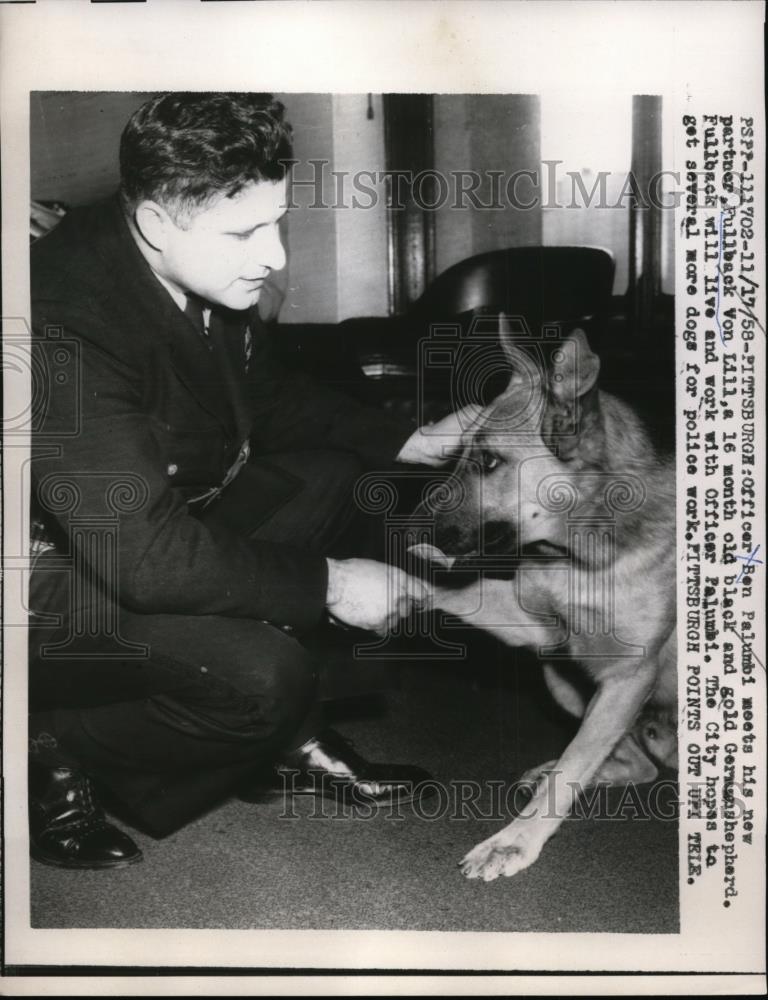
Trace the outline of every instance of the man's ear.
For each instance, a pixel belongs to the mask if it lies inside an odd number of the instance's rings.
[[[559,349],[560,360],[556,359],[549,377],[549,389],[551,394],[557,401],[565,403],[584,396],[596,383],[600,368],[599,358],[591,351],[585,332],[581,329],[575,329],[562,343]]]
[[[510,386],[521,383],[533,385],[541,381],[542,373],[533,356],[522,349],[515,339],[513,323],[505,313],[501,312],[498,316],[498,325],[499,341],[503,351],[505,359],[511,371]]]
[[[151,200],[142,200],[134,210],[134,223],[142,239],[153,249],[162,253],[167,243],[169,226],[173,224],[166,210],[159,204]]]

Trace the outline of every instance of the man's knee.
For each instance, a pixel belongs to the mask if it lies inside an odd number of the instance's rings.
[[[147,657],[135,661],[99,660],[92,647],[86,660],[54,661],[58,692],[44,700],[43,707],[91,707],[97,704],[145,705],[157,720],[184,733],[227,742],[270,740],[299,726],[315,702],[316,680],[313,657],[290,635],[268,622],[208,616],[137,615],[126,612],[120,620],[124,639],[145,646]],[[45,662],[35,663],[30,671],[33,692],[52,679]]]
[[[290,713],[293,706],[310,702],[314,699],[317,681],[314,660],[308,651],[295,639],[280,629],[267,623],[257,623],[260,627],[257,638],[242,655],[232,659],[219,668],[218,676],[247,698],[257,698],[270,706],[272,711],[277,714]]]
[[[135,662],[87,659],[86,670],[79,670],[77,661],[57,667],[70,692],[64,699],[53,697],[52,704],[86,707],[101,703],[142,703],[156,720],[187,734],[235,742],[270,739],[300,725],[315,701],[316,683],[314,661],[308,652],[290,635],[268,622],[214,616],[140,615],[125,613],[120,620],[124,639],[146,646],[147,658]],[[42,665],[30,674],[36,678]]]
[[[267,622],[217,618],[201,618],[170,622],[158,623],[150,637],[151,660],[177,679],[177,685],[153,700],[156,705],[168,706],[169,702],[184,707],[185,727],[193,717],[195,727],[202,736],[208,731],[226,739],[269,739],[298,727],[311,708],[316,696],[316,674],[312,657],[294,638]]]

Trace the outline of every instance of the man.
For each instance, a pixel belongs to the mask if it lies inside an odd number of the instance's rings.
[[[266,277],[286,263],[278,226],[286,206],[286,165],[292,145],[281,105],[266,94],[170,94],[151,100],[134,114],[121,137],[119,196],[71,213],[31,250],[33,326],[38,345],[58,351],[60,367],[77,377],[51,378],[33,454],[33,496],[40,537],[30,585],[30,818],[33,856],[48,864],[77,868],[115,867],[139,861],[142,853],[128,836],[107,821],[94,795],[94,783],[153,835],[164,836],[225,795],[265,763],[290,771],[297,791],[385,802],[408,799],[427,773],[419,768],[368,763],[322,723],[315,702],[314,666],[298,639],[328,616],[345,625],[382,632],[427,598],[423,584],[395,568],[365,557],[351,492],[361,470],[394,461],[439,464],[459,425],[455,415],[427,436],[285,370],[272,359],[256,308]]]

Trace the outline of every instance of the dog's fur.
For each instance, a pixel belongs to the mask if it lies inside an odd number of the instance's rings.
[[[557,374],[535,368],[503,327],[501,337],[513,373],[507,390],[484,410],[466,438],[464,452],[455,470],[464,498],[453,512],[436,515],[435,542],[444,565],[493,553],[517,555],[521,559],[510,579],[483,576],[464,588],[436,587],[433,605],[491,632],[509,645],[534,648],[546,662],[546,647],[556,647],[557,658],[544,663],[545,680],[556,701],[571,714],[583,717],[578,733],[559,758],[523,776],[534,784],[531,799],[513,822],[471,850],[459,864],[467,877],[487,880],[519,872],[533,863],[572,805],[573,789],[598,783],[648,782],[657,776],[657,764],[676,768],[675,545],[674,462],[659,458],[645,430],[629,406],[595,387],[600,364],[580,329],[564,341]],[[614,536],[608,555],[587,546],[575,551],[573,529],[585,530],[583,517],[613,518]],[[644,487],[645,497],[618,510],[605,506],[606,486],[623,478]],[[577,507],[557,512],[542,493],[556,479],[572,484]]]

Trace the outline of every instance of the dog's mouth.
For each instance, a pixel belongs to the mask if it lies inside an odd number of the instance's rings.
[[[410,547],[408,551],[413,558],[425,563],[430,563],[444,569],[450,569],[463,562],[476,562],[482,554],[476,549],[456,555],[447,554],[437,546],[429,543],[420,543]],[[521,557],[542,556],[566,556],[568,552],[566,547],[545,539],[541,539],[524,545],[521,551]]]
[[[459,589],[469,586],[477,581],[479,573],[477,565],[478,552],[466,552],[459,555],[449,555],[437,546],[425,542],[410,547],[408,551],[409,559],[408,572],[417,577],[429,580],[430,584],[438,588]]]
[[[566,557],[569,551],[566,547],[545,539],[541,539],[524,545],[521,554],[524,558],[547,557]]]
[[[483,569],[483,563],[487,563],[486,574],[493,577],[503,578],[515,576],[517,560],[525,560],[562,559],[567,557],[568,551],[565,547],[547,540],[541,539],[523,546],[513,567],[505,568],[500,565],[495,565],[494,554],[480,553],[477,549],[463,552],[459,555],[448,554],[434,544],[422,543],[411,546],[408,551],[411,563],[409,570],[413,575],[422,576],[438,574],[441,582],[453,586],[460,586],[468,574],[473,578]]]
[[[450,556],[434,545],[426,543],[420,543],[409,547],[408,552],[411,557],[421,563],[438,567],[445,570],[451,570],[459,557],[457,556]]]

